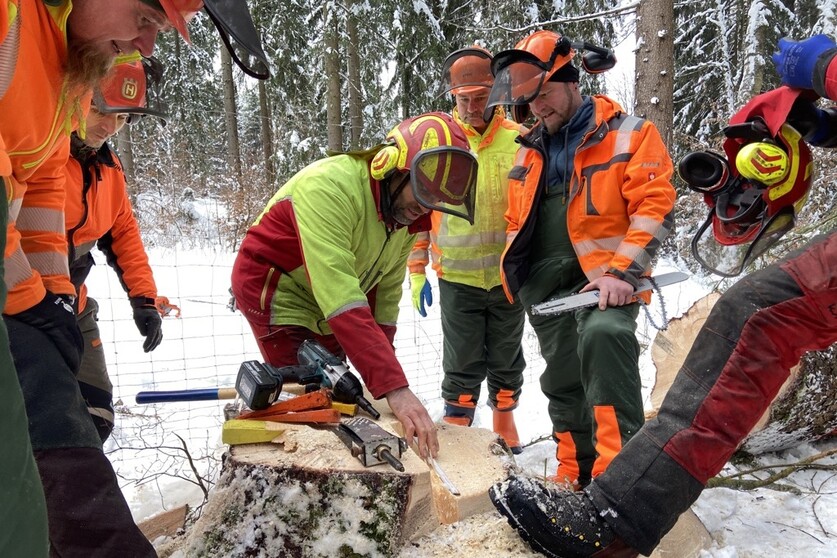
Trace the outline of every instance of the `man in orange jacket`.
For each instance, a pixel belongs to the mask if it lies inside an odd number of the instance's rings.
[[[719,298],[697,335],[656,416],[642,427],[602,474],[581,493],[553,489],[532,478],[515,475],[490,489],[493,502],[525,541],[538,552],[552,558],[632,558],[649,555],[682,514],[697,500],[709,479],[716,476],[769,407],[802,355],[809,350],[825,350],[837,340],[837,236],[833,230],[809,239],[804,246],[739,280]],[[800,41],[780,39],[773,60],[784,86],[756,96],[732,117],[725,131],[724,156],[713,153],[692,153],[694,165],[682,159],[677,168],[689,187],[700,191],[712,211],[708,216],[714,240],[724,247],[744,248],[745,258],[762,253],[793,227],[816,172],[808,145],[833,148],[837,145],[837,111],[833,106],[823,110],[812,103],[819,95],[837,101],[837,42],[822,34]],[[783,150],[787,163],[784,178],[762,182],[757,157],[741,157],[744,147],[760,143]],[[744,266],[738,253],[735,268]],[[726,198],[721,212],[720,195]]]
[[[673,224],[674,189],[671,183],[673,165],[656,127],[648,121],[627,114],[616,102],[602,95],[582,96],[578,88],[579,71],[571,62],[575,52],[569,39],[551,31],[537,31],[494,59],[495,82],[488,104],[527,104],[539,123],[519,139],[522,148],[510,173],[507,242],[501,261],[502,279],[509,301],[517,294],[526,309],[549,298],[565,296],[578,291],[600,290],[599,306],[556,315],[529,315],[547,365],[540,379],[552,421],[558,467],[554,480],[575,488],[586,486],[645,422],[638,363],[639,347],[635,334],[639,305],[632,295],[640,277],[650,274],[651,260]]]
[[[71,156],[67,165],[67,196],[65,212],[71,279],[77,290],[77,321],[84,340],[84,350],[77,379],[85,402],[103,442],[109,437],[114,425],[114,412],[112,402],[112,385],[108,374],[97,321],[98,307],[96,300],[88,296],[85,281],[94,263],[91,251],[95,245],[106,254],[106,261],[116,272],[130,299],[136,325],[145,339],[143,347],[146,352],[153,351],[162,340],[162,319],[156,305],[157,289],[127,192],[124,175],[120,161],[107,143],[128,121],[151,115],[161,118],[165,116],[153,93],[157,92],[162,76],[162,68],[155,59],[144,59],[137,54],[118,57],[113,69],[94,93],[93,103],[87,117],[84,138],[74,131],[71,140]]]
[[[92,88],[106,74],[118,54],[135,52],[151,55],[158,30],[171,25],[186,36],[186,22],[204,6],[227,44],[252,52],[252,58],[233,54],[237,61],[246,57],[254,75],[266,74],[266,61],[245,5],[185,0],[0,0],[0,169],[9,202],[3,279],[8,290],[3,316],[28,417],[29,437],[46,499],[51,553],[65,557],[156,556],[152,546],[135,526],[112,467],[102,451],[101,440],[87,412],[75,376],[81,356],[82,340],[70,302],[75,293],[68,271],[64,222],[65,170],[70,148],[69,134],[86,114]],[[0,523],[0,556],[45,556],[46,542],[26,526],[27,493],[11,490],[3,485],[0,492],[17,498],[3,501],[3,520],[7,510],[16,515]],[[27,444],[12,444],[12,454],[2,458],[18,464]],[[24,481],[14,470],[10,477],[0,473],[0,484]],[[6,378],[13,370],[7,361],[0,372]]]

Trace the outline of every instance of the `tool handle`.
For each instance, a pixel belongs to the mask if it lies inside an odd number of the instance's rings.
[[[306,378],[312,375],[313,370],[312,367],[304,365],[295,365],[279,367],[272,366],[268,363],[265,363],[265,367],[267,368],[269,373],[277,379],[281,378],[284,383],[313,383],[301,381],[302,378]]]
[[[142,391],[137,393],[136,400],[136,404],[145,404],[163,402],[190,401],[204,401],[224,399],[234,399],[237,395],[234,388],[208,388],[202,389],[163,391]]]

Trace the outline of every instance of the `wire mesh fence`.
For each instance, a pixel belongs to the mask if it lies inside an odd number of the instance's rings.
[[[138,391],[233,387],[242,361],[262,359],[249,327],[241,314],[230,310],[229,281],[234,255],[201,249],[189,250],[151,249],[149,253],[159,292],[180,308],[180,317],[167,316],[163,321],[164,341],[153,353],[142,353],[142,338],[133,323],[129,301],[115,274],[105,265],[95,266],[87,282],[90,295],[99,303],[99,327],[114,391],[117,413],[116,429],[104,448],[117,471],[136,517],[145,517],[183,498],[182,489],[172,489],[172,478],[185,482],[195,495],[205,494],[218,474],[223,447],[220,440],[224,402],[217,401],[139,405],[134,402]],[[441,415],[442,339],[438,301],[423,319],[412,307],[409,287],[405,281],[396,341],[396,353],[410,381],[411,388],[436,415]],[[535,333],[527,323],[522,344],[526,361],[524,390],[539,390],[538,379],[544,367]],[[654,334],[641,319],[638,336],[645,347]],[[435,302],[439,300],[437,286],[432,278]]]

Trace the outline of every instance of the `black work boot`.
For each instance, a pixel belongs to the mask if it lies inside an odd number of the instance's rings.
[[[548,488],[540,481],[527,477],[513,475],[507,480],[492,487],[488,492],[493,504],[532,549],[551,558],[635,558],[640,554],[620,540],[602,518],[585,492],[575,492],[558,488]]]

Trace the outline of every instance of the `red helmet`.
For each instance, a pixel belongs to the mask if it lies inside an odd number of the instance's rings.
[[[468,48],[461,49],[450,54],[444,62],[442,74],[442,94],[449,92],[453,95],[475,93],[484,90],[488,93],[494,82],[494,78],[491,72],[492,55],[489,51],[478,45],[474,45]]]
[[[726,157],[710,152],[690,153],[679,162],[678,172],[690,188],[701,193],[710,209],[706,220],[692,239],[692,250],[695,257],[704,268],[722,276],[737,276],[748,263],[762,254],[794,226],[796,216],[806,202],[814,173],[813,159],[809,148],[798,131],[787,123],[782,124],[774,136],[770,136],[769,129],[760,116],[751,121],[727,127],[728,138],[724,145]]]
[[[432,112],[404,120],[387,134],[386,143],[376,154],[370,163],[370,171],[373,178],[380,181],[390,177],[395,171],[408,172],[414,197],[424,207],[462,217],[473,224],[474,190],[477,174],[477,158],[471,153],[469,143],[461,129],[447,113]],[[462,206],[461,212],[450,206]]]
[[[94,92],[93,103],[97,111],[103,114],[153,115],[165,120],[166,116],[164,107],[159,96],[162,80],[162,65],[155,58],[143,58],[137,53],[117,57],[113,67],[101,82]]]

